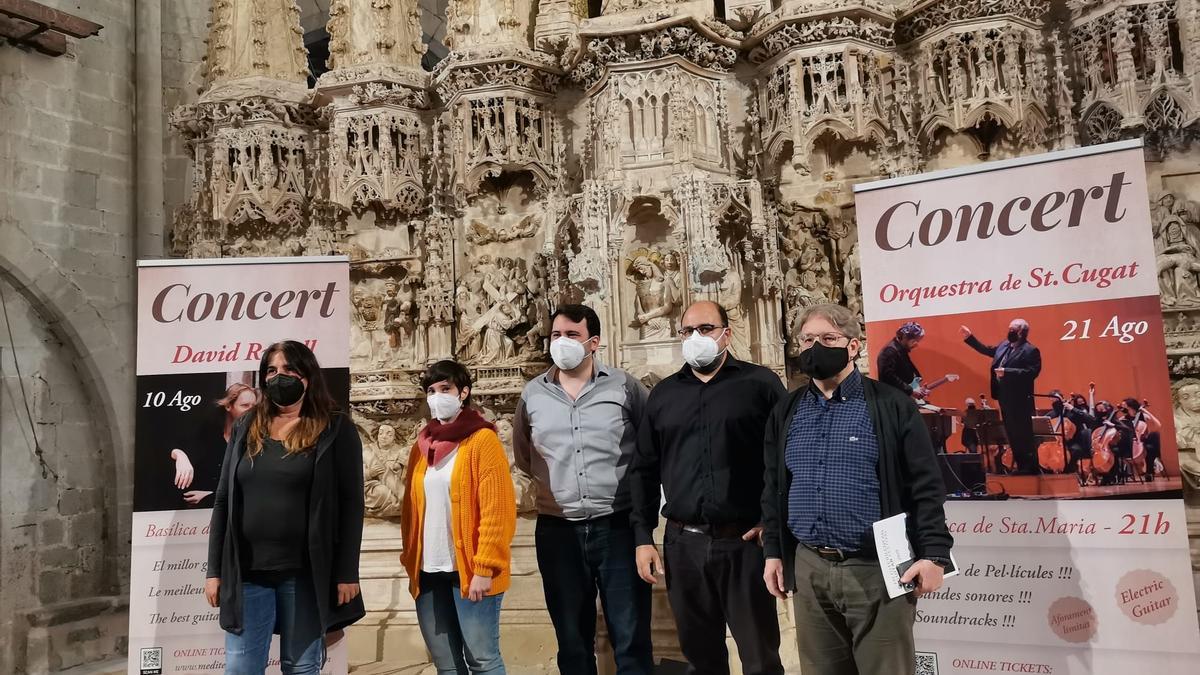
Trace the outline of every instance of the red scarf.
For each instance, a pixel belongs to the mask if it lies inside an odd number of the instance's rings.
[[[438,420],[432,420],[421,429],[418,438],[418,446],[426,454],[429,465],[433,466],[439,463],[453,451],[461,442],[480,429],[488,429],[495,431],[495,426],[484,418],[473,408],[464,408],[452,422],[444,423]]]

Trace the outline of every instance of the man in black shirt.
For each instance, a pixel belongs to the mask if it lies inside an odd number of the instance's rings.
[[[766,368],[738,360],[727,353],[731,330],[725,310],[714,302],[702,301],[689,306],[682,319],[684,368],[662,380],[649,394],[630,473],[634,509],[632,515],[639,575],[650,584],[665,570],[652,536],[658,522],[661,486],[665,499],[661,514],[668,520],[664,542],[668,595],[677,626],[681,649],[695,673],[727,674],[729,657],[725,642],[727,623],[736,643],[746,675],[783,674],[778,652],[780,641],[776,603],[761,581],[764,567],[761,545],[761,496],[764,475],[763,438],[767,416],[786,392],[779,377]]]
[[[907,395],[920,399],[928,395],[928,391],[922,387],[915,389],[912,385],[915,379],[920,376],[920,372],[913,362],[910,355],[924,336],[925,330],[917,322],[907,322],[897,330],[895,338],[880,350],[877,361],[878,380],[902,391]]]

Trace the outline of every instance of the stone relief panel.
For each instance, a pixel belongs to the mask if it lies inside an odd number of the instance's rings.
[[[1200,376],[1200,275],[1200,267],[1200,195],[1195,186],[1198,173],[1195,169],[1180,171],[1174,169],[1181,164],[1177,161],[1170,164],[1163,163],[1159,177],[1151,175],[1151,186],[1157,181],[1161,188],[1156,195],[1152,186],[1151,215],[1157,261],[1157,270],[1168,357],[1172,374],[1180,376]]]
[[[363,439],[365,508],[367,516],[379,518],[398,518],[401,514],[403,501],[405,473],[412,445],[420,428],[410,422],[404,423],[388,420],[376,425],[359,425],[360,435]]]

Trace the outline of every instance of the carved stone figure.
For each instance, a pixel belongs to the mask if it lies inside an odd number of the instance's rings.
[[[477,220],[471,221],[466,237],[468,241],[476,245],[483,245],[491,243],[505,243],[534,236],[540,228],[540,220],[534,215],[530,215],[523,218],[511,228],[503,229],[497,229]]]
[[[356,318],[352,326],[352,357],[358,357],[374,368],[379,358],[383,355],[378,334],[382,329],[384,321],[383,298],[372,293],[367,289],[357,286],[352,296]]]
[[[843,266],[844,279],[842,288],[846,298],[847,307],[860,316],[860,320],[863,316],[863,304],[861,280],[861,266],[858,243],[856,240],[847,253]]]
[[[545,353],[545,339],[549,332],[541,316],[549,313],[541,280],[532,276],[541,272],[532,272],[525,260],[484,254],[475,260],[458,289],[457,300],[459,311],[458,355],[466,362],[483,366],[507,365],[524,359],[539,358]]]
[[[408,448],[396,442],[396,429],[388,424],[381,424],[376,431],[375,442],[364,444],[364,493],[366,514],[370,516],[384,518],[400,516],[403,501],[405,468],[408,455]]]
[[[1188,307],[1200,304],[1200,225],[1195,219],[1198,210],[1197,205],[1180,200],[1168,193],[1160,198],[1155,204],[1152,212],[1158,275],[1162,304],[1166,307],[1184,306]]]
[[[515,497],[518,514],[529,514],[536,513],[536,488],[533,483],[532,478],[516,467],[515,462],[512,442],[513,438],[513,427],[511,419],[506,415],[495,420],[496,432],[506,452],[514,485]]]
[[[471,362],[481,350],[482,346],[481,320],[486,309],[483,288],[484,279],[479,273],[467,277],[459,286],[456,297],[456,302],[459,312],[458,341],[458,355],[463,361]]]
[[[674,318],[680,302],[674,284],[664,273],[661,253],[648,249],[637,249],[629,260],[626,272],[634,283],[635,290],[634,314],[629,325],[639,330],[640,340],[664,340],[672,338],[675,330]]]
[[[384,322],[385,331],[388,336],[388,346],[394,351],[394,356],[399,363],[408,364],[413,361],[416,355],[415,347],[416,343],[415,334],[417,316],[416,291],[414,278],[406,277],[398,284],[393,281],[388,282],[384,307],[385,311]]]
[[[1177,442],[1181,448],[1191,448],[1200,450],[1200,379],[1190,378],[1185,378],[1173,384],[1174,405],[1173,409]]]
[[[742,260],[726,247],[725,253],[727,269],[721,276],[719,281],[710,284],[704,295],[719,304],[726,310],[732,332],[730,347],[732,353],[739,359],[750,359],[750,325],[747,319],[747,314],[743,307],[743,295],[745,291],[744,279],[741,272]]]
[[[550,309],[546,296],[544,278],[544,271],[539,263],[530,270],[528,278],[528,284],[527,319],[531,326],[525,337],[525,342],[532,354],[548,354],[549,346],[549,338],[551,330]]]

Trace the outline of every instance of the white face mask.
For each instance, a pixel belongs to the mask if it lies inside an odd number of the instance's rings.
[[[717,360],[724,351],[720,348],[716,339],[710,336],[703,336],[698,332],[693,332],[691,336],[682,343],[682,352],[685,362],[691,367],[702,371]],[[717,336],[723,336],[724,331]]]
[[[587,356],[587,351],[582,343],[569,337],[561,336],[553,341],[550,346],[550,353],[555,366],[560,370],[570,371],[579,366]]]
[[[462,407],[462,401],[457,394],[443,393],[427,394],[427,403],[431,413],[434,418],[444,422],[450,420],[459,412]]]

